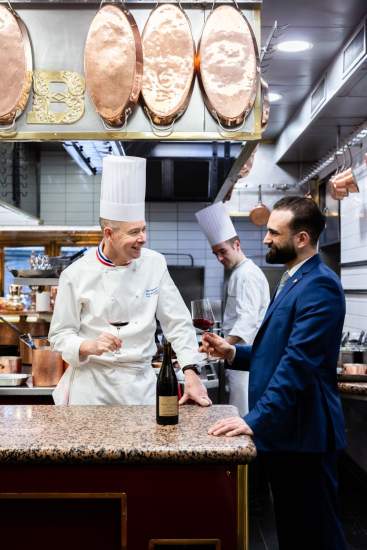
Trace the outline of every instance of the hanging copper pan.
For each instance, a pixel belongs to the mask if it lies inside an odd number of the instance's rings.
[[[90,26],[86,41],[84,55],[84,65],[87,90],[97,112],[105,123],[113,127],[125,126],[137,103],[140,93],[143,69],[143,63],[141,39],[137,25],[131,13],[124,7],[116,5],[105,5],[99,9]]]
[[[250,156],[245,162],[242,166],[238,174],[240,179],[248,176],[252,168],[256,151],[258,146],[256,146]]]
[[[230,5],[222,5],[211,11],[204,25],[198,49],[197,64],[198,74],[204,101],[210,113],[224,131],[239,131],[243,125],[254,104],[258,87],[259,75],[259,56],[256,40],[251,27],[246,18],[237,7]]]
[[[173,130],[174,122],[185,112],[192,92],[195,74],[195,45],[192,35],[190,21],[179,5],[169,4],[163,4],[157,6],[151,13],[145,25],[142,37],[144,67],[142,89],[143,108],[151,122],[153,132],[162,135],[162,131],[168,136]]]
[[[23,22],[8,2],[9,6],[0,5],[0,65],[1,69],[0,90],[0,134],[12,130],[16,119],[24,110],[28,101],[32,82],[32,50],[28,32]]]
[[[255,225],[260,226],[266,225],[270,216],[270,211],[262,202],[261,185],[259,185],[259,195],[258,199],[259,201],[257,205],[251,210],[249,215],[250,219]]]
[[[269,119],[270,113],[269,87],[267,82],[262,78],[261,79],[261,92],[262,104],[261,127],[264,132],[267,127]]]

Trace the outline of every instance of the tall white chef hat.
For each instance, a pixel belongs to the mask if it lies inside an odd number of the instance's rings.
[[[195,215],[200,226],[207,238],[211,246],[213,246],[225,241],[236,236],[237,234],[227,210],[223,202],[217,202],[195,213]]]
[[[109,220],[118,221],[145,221],[145,215],[146,168],[146,159],[137,157],[107,155],[103,159],[103,164],[101,188],[100,213],[101,217]]]

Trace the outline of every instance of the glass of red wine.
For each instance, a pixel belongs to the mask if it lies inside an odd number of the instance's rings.
[[[211,305],[209,299],[200,299],[191,301],[191,313],[194,327],[202,331],[203,332],[210,331],[213,327],[215,323],[215,319]],[[203,361],[210,359],[207,354],[203,353],[199,355],[201,355]]]
[[[117,336],[120,340],[120,329],[128,325],[130,320],[128,308],[126,303],[124,304],[114,299],[110,308],[108,320],[109,324],[117,329]],[[112,354],[117,357],[121,356],[121,347]]]

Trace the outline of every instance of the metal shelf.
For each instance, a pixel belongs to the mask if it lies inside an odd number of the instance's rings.
[[[26,286],[58,286],[59,279],[57,278],[38,278],[32,277],[34,278],[22,277],[14,277],[13,285],[14,284]]]

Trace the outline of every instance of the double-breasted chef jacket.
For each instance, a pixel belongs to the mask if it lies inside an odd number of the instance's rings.
[[[232,271],[228,281],[226,297],[226,302],[223,319],[223,331],[225,336],[229,335],[238,337],[248,344],[252,344],[253,341],[265,315],[270,299],[268,282],[262,270],[249,258],[244,258]],[[226,375],[229,391],[229,403],[237,407],[242,417],[249,412],[248,395],[249,373],[226,369]]]
[[[150,361],[156,350],[154,338],[157,318],[160,322],[165,335],[172,344],[181,367],[197,362],[197,341],[190,314],[177,288],[170,277],[164,255],[143,247],[140,257],[125,266],[116,266],[100,262],[96,249],[92,249],[62,272],[59,285],[49,336],[52,348],[62,353],[63,359],[70,365],[54,392],[55,404],[153,404],[155,400],[156,377]],[[121,357],[106,352],[100,356],[91,355],[84,361],[79,360],[79,346],[84,339],[95,339],[103,332],[113,332],[116,336],[116,329],[109,324],[108,313],[113,301],[127,301],[129,313],[129,324],[121,329],[120,336],[122,340]]]

